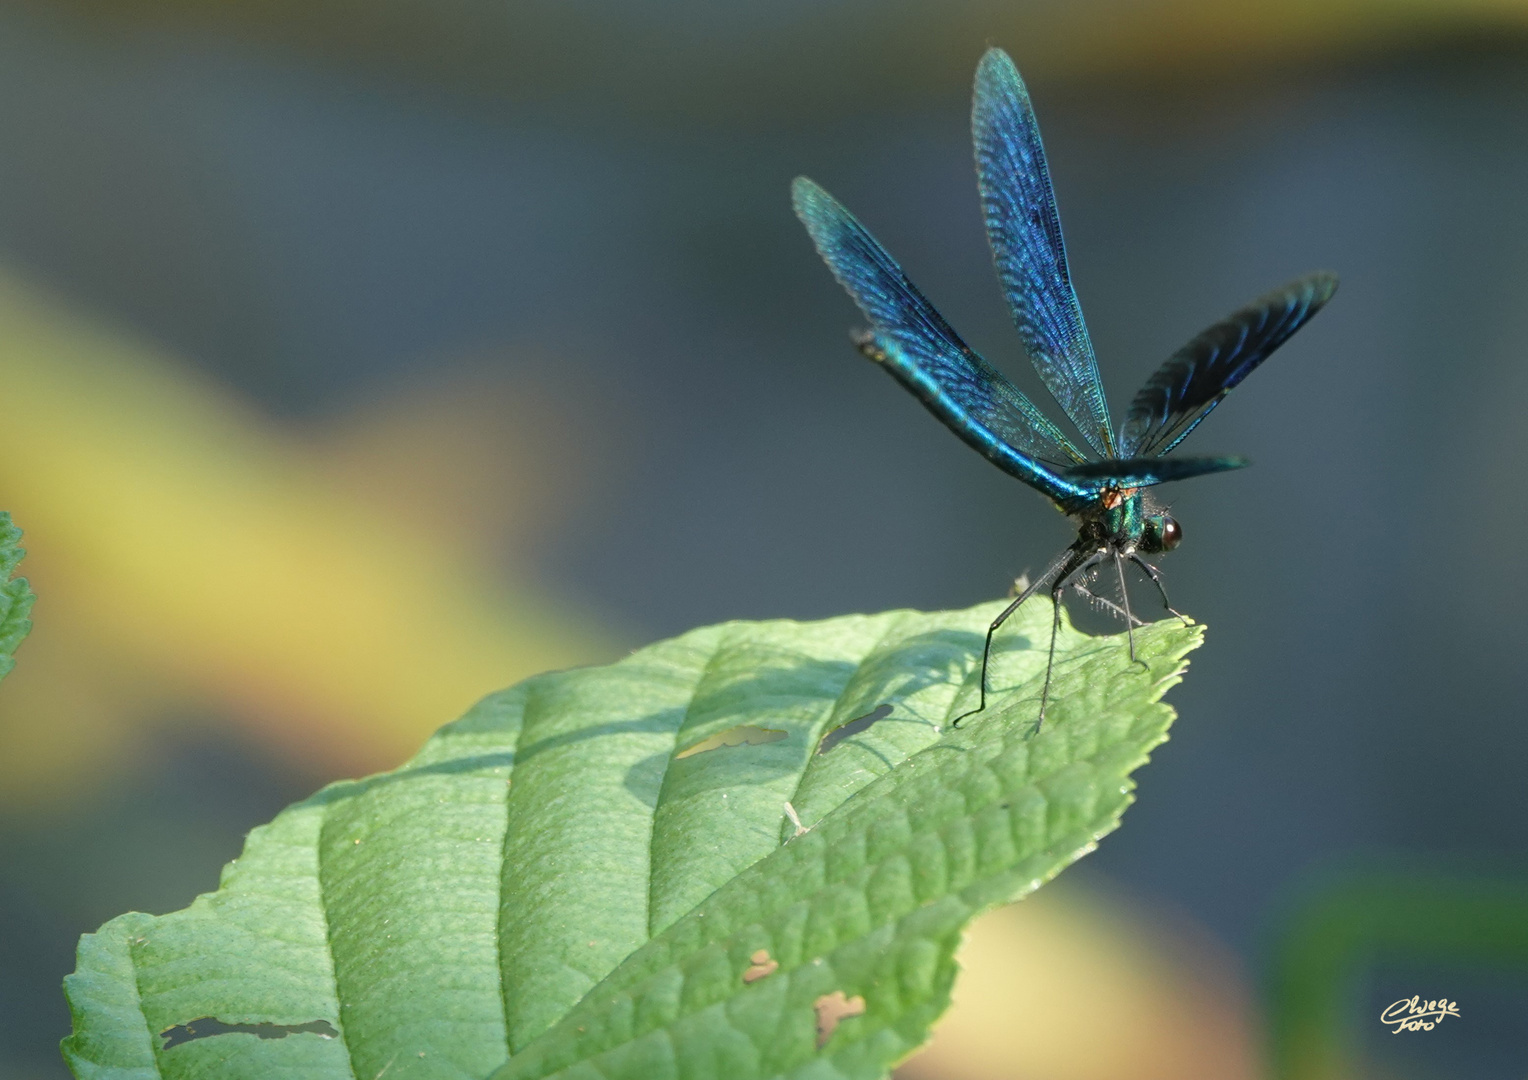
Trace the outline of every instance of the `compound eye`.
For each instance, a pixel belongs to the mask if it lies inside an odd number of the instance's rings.
[[[1182,528],[1175,519],[1164,515],[1160,528],[1160,541],[1162,550],[1169,551],[1178,546],[1182,538]]]

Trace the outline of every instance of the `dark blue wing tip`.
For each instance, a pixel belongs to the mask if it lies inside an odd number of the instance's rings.
[[[817,216],[826,202],[831,203],[833,198],[817,183],[805,176],[796,176],[791,183],[792,206],[798,217],[805,220],[810,216]]]
[[[1015,63],[1007,52],[1001,48],[993,46],[987,49],[979,61],[976,72],[976,81],[978,85],[997,80],[1016,83],[1022,88],[1024,84]]]
[[[1326,304],[1338,291],[1339,277],[1334,271],[1322,270],[1308,273],[1296,279],[1290,285],[1299,287],[1309,294],[1308,302],[1312,314]]]
[[[1167,458],[1158,460],[1178,461],[1203,462],[1208,472],[1216,472],[1240,469],[1248,467],[1251,463],[1248,457],[1240,455],[1228,455],[1211,458]]]
[[[1025,105],[1030,101],[1027,88],[1013,60],[1004,50],[994,47],[988,49],[978,64],[974,81],[973,105],[975,113],[979,115],[983,110],[983,104],[1010,97]]]
[[[855,224],[852,215],[827,191],[809,178],[801,176],[792,181],[792,208],[806,229],[819,253],[843,282],[833,254],[834,249],[843,241],[847,230],[851,232]]]

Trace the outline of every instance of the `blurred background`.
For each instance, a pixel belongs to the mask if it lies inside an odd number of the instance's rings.
[[[1000,300],[977,213],[967,122],[971,72],[988,43],[1008,48],[1029,80],[1047,141],[1077,284],[1116,411],[1162,358],[1208,323],[1303,270],[1339,270],[1340,295],[1194,435],[1195,453],[1247,453],[1255,467],[1171,491],[1187,539],[1164,564],[1175,605],[1209,624],[1209,640],[1171,700],[1182,714],[1123,829],[1051,891],[978,924],[954,1013],[906,1076],[936,1080],[1307,1076],[1528,1077],[1528,947],[1522,943],[1528,735],[1522,689],[1528,500],[1528,5],[1512,2],[994,0],[777,3],[435,0],[15,0],[0,6],[0,503],[26,531],[36,624],[0,694],[0,1080],[59,1080],[68,1015],[59,989],[78,936],[125,909],[165,912],[210,889],[248,830],[328,780],[393,766],[482,694],[543,669],[594,662],[709,621],[965,605],[996,596],[1071,540],[1065,519],[961,445],[847,343],[858,317],[789,213],[789,179],[808,173],[855,209],[971,343],[1038,394]],[[1456,999],[1462,1019],[1392,1037],[1378,1013],[1411,995]]]

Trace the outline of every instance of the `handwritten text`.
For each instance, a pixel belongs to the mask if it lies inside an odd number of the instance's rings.
[[[1458,1004],[1445,999],[1425,1000],[1416,995],[1409,999],[1402,999],[1390,1005],[1381,1015],[1381,1023],[1394,1026],[1392,1033],[1406,1031],[1431,1030],[1446,1016],[1459,1017]]]

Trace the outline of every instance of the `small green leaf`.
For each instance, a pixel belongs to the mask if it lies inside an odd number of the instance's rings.
[[[22,530],[13,524],[8,513],[0,511],[0,679],[14,668],[14,653],[31,628],[30,614],[35,598],[26,579],[12,577],[25,553],[19,546]]]
[[[735,623],[696,630],[608,666],[542,675],[486,699],[396,772],[331,786],[254,831],[217,891],[168,916],[123,915],[81,941],[78,970],[65,981],[76,1024],[62,1051],[78,1077],[550,1077],[880,1077],[921,1043],[949,1000],[955,945],[975,913],[1030,892],[1094,846],[1131,802],[1131,773],[1165,737],[1173,712],[1157,700],[1177,679],[1203,631],[1168,621],[1136,630],[1138,664],[1129,661],[1124,636],[1097,638],[1063,627],[1046,728],[1032,735],[1052,610],[1036,601],[999,634],[987,711],[950,731],[947,720],[971,706],[983,631],[1000,604],[947,613],[894,612],[810,622]],[[851,723],[854,732],[818,754],[826,734]]]

